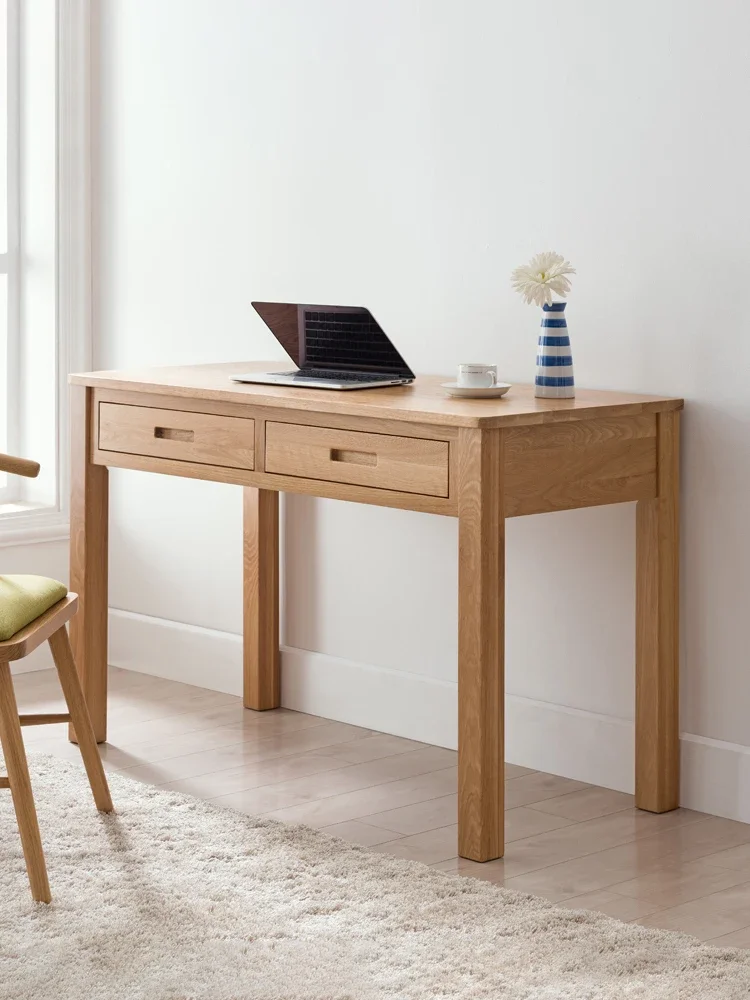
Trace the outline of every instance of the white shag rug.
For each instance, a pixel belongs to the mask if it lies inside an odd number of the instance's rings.
[[[750,957],[742,951],[710,948],[682,935],[628,925],[596,914],[556,907],[545,901],[354,847],[307,828],[254,819],[114,775],[109,778],[118,814],[104,818],[95,811],[81,767],[43,755],[30,760],[53,896],[50,907],[31,903],[8,792],[0,797],[0,999],[5,1000],[317,1000],[429,1000],[440,997],[455,1000],[732,1000],[750,995]]]

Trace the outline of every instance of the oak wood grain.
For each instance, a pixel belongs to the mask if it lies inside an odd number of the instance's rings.
[[[457,506],[454,497],[433,497],[425,494],[401,493],[394,491],[319,480],[226,468],[121,453],[96,451],[93,458],[94,463],[105,467],[131,469],[167,475],[308,495],[374,505],[452,516],[456,516]]]
[[[504,518],[502,508],[504,431],[462,430],[459,439],[459,658],[458,687],[459,741],[458,788],[459,856],[479,862],[502,857],[504,850]]]
[[[265,466],[266,472],[398,491],[448,497],[448,442],[337,429],[267,421],[266,426]]]
[[[658,415],[657,431],[658,449],[658,497],[638,502],[636,513],[636,802],[640,808],[655,812],[669,811],[679,806],[679,439],[679,412]]]
[[[349,391],[307,389],[299,387],[240,384],[231,382],[229,376],[245,372],[288,369],[288,362],[269,361],[187,366],[76,374],[70,377],[72,384],[159,394],[173,397],[270,406],[277,410],[282,409],[353,416],[396,419],[403,423],[418,422],[448,426],[489,427],[535,424],[680,409],[683,400],[630,393],[577,389],[576,398],[564,400],[535,399],[533,386],[514,386],[504,398],[491,400],[453,399],[440,386],[450,379],[446,376],[419,376],[413,385]]]
[[[300,417],[293,409],[257,404],[252,399],[239,402],[220,402],[210,399],[163,395],[147,392],[139,392],[122,389],[95,388],[94,398],[97,404],[104,402],[177,410],[183,412],[196,412],[255,419],[257,426],[268,420],[300,424]],[[305,426],[335,427],[348,430],[389,434],[439,440],[456,440],[460,429],[455,426],[405,421],[381,414],[375,417],[347,413],[327,412],[317,413],[310,409],[303,411]],[[256,469],[262,469],[261,461],[263,449],[259,448],[256,440]]]
[[[22,727],[26,727],[64,723],[70,722],[71,718],[69,713],[41,713],[37,714],[24,714],[20,715],[19,720]]]
[[[102,402],[98,406],[98,450],[122,452],[208,465],[244,469],[254,469],[254,422],[252,418]]]
[[[31,478],[37,478],[41,467],[37,462],[2,453],[0,453],[0,472]]]
[[[51,898],[49,884],[30,778],[19,720],[18,711],[9,663],[0,663],[0,738],[7,771],[8,785],[11,791],[32,895],[35,901],[49,903]]]
[[[656,495],[656,415],[651,413],[627,417],[613,417],[551,425],[508,428],[505,440],[505,516],[525,515],[651,498]]]
[[[247,708],[263,711],[279,707],[280,702],[279,610],[278,525],[278,492],[248,487],[244,491],[244,550],[243,561],[244,583],[244,703]]]
[[[79,747],[97,809],[103,812],[111,812],[113,807],[108,785],[86,703],[80,684],[66,628],[64,625],[49,637],[49,643],[72,724],[76,734]]]
[[[97,742],[106,741],[108,576],[108,469],[104,466],[94,464],[91,459],[96,430],[93,391],[81,385],[71,385],[71,437],[70,588],[80,594],[78,612],[71,621],[70,639]],[[71,726],[71,739],[76,739]]]

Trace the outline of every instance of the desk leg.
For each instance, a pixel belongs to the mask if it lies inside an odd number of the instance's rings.
[[[666,412],[657,415],[658,496],[654,500],[638,501],[636,519],[636,806],[657,813],[675,809],[679,804],[679,674],[678,641],[679,527],[678,518],[679,462],[679,412]]]
[[[97,743],[106,741],[107,719],[107,627],[108,605],[108,468],[91,463],[93,408],[93,389],[75,385],[70,387],[71,451],[70,570],[70,589],[79,595],[79,610],[70,622],[70,638]],[[70,737],[75,743],[75,735],[71,726]]]
[[[279,631],[278,508],[278,492],[250,487],[244,487],[244,704],[247,709],[262,710],[277,708],[280,704]]]
[[[479,862],[500,858],[504,852],[504,538],[503,489],[503,431],[497,430],[462,429],[459,438],[459,632],[458,707],[459,716],[458,855]]]

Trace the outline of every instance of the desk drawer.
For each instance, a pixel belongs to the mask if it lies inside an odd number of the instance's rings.
[[[98,417],[98,448],[103,451],[116,452],[216,466],[254,470],[254,419],[116,403],[100,402]]]
[[[448,442],[277,422],[266,422],[265,472],[440,497],[448,497]]]

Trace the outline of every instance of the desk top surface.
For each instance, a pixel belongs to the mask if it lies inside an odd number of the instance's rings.
[[[494,399],[456,399],[448,396],[439,383],[451,380],[449,376],[419,376],[413,385],[347,391],[308,389],[296,387],[233,383],[228,379],[231,375],[254,371],[288,371],[288,362],[268,362],[227,363],[95,372],[70,375],[71,384],[183,398],[200,399],[313,412],[453,426],[494,427],[546,423],[681,409],[682,399],[610,391],[578,389],[574,399],[536,399],[531,385],[514,385],[505,397]]]

